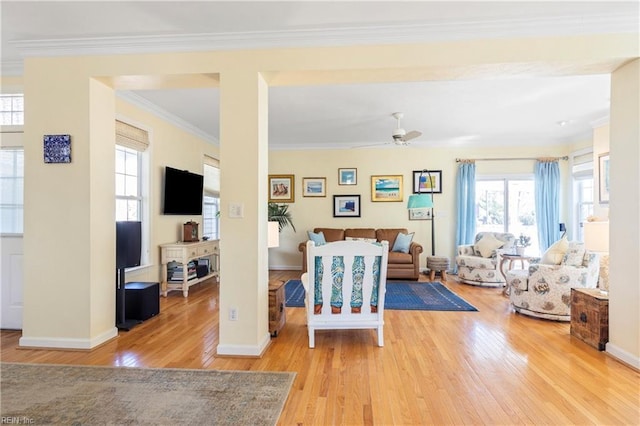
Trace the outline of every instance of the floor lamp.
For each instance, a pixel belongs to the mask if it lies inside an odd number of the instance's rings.
[[[409,198],[407,205],[407,210],[430,208],[431,230],[431,242],[432,256],[435,256],[435,237],[434,216],[433,187],[433,182],[430,174],[427,170],[423,170],[419,178],[418,189],[420,192],[423,179],[423,175],[428,174],[430,195],[421,193],[417,194],[412,194]]]

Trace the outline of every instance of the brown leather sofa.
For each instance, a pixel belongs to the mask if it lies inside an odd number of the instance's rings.
[[[420,262],[419,256],[423,251],[422,246],[416,242],[412,242],[409,249],[409,253],[394,252],[390,251],[388,256],[387,279],[395,279],[418,280],[420,272],[419,268]],[[360,238],[374,239],[377,241],[381,241],[385,240],[389,242],[389,251],[393,248],[398,233],[408,233],[407,229],[402,228],[386,229],[361,228],[347,229],[325,228],[316,228],[312,231],[315,233],[323,232],[326,242],[331,242],[353,238],[362,239]],[[299,244],[299,251],[302,252],[303,273],[307,271],[306,241]]]

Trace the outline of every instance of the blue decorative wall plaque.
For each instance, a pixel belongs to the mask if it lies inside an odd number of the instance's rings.
[[[44,163],[71,163],[71,152],[70,135],[44,135]]]

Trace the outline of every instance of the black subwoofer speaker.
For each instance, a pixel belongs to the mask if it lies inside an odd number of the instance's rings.
[[[159,304],[160,290],[159,283],[155,282],[131,282],[125,284],[125,301],[126,319],[132,319],[144,321],[158,314],[159,312]]]

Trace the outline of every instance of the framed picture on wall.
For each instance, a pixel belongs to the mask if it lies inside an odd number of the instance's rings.
[[[338,171],[339,175],[339,179],[338,184],[341,185],[357,185],[357,168],[339,168]]]
[[[303,190],[302,191],[304,197],[326,197],[326,178],[322,177],[306,177],[302,179]]]
[[[371,176],[371,201],[376,202],[401,202],[403,199],[403,175],[379,175],[377,176]]]
[[[268,202],[280,202],[285,203],[290,202],[294,202],[294,175],[268,175],[269,193]]]
[[[599,183],[599,200],[600,204],[609,204],[610,177],[610,164],[609,153],[607,152],[599,155],[598,169]]]
[[[333,217],[360,217],[361,213],[360,208],[360,195],[334,195],[333,198],[334,202],[334,206]]]
[[[66,134],[64,135],[44,135],[43,138],[44,163],[71,163],[71,144],[70,135]]]
[[[418,170],[413,172],[413,193],[442,193],[442,170]]]
[[[408,209],[409,213],[409,220],[431,220],[432,218],[432,209],[430,208],[419,208],[415,209]]]

